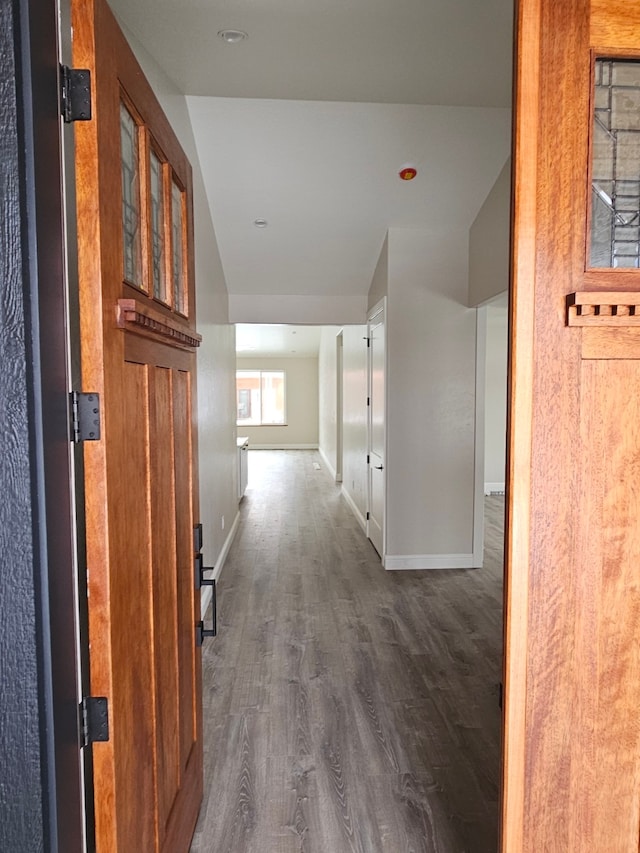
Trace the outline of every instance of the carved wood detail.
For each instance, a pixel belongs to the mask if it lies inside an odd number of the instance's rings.
[[[123,299],[118,299],[116,311],[116,321],[118,327],[139,335],[161,341],[167,345],[185,349],[193,350],[200,346],[202,336],[190,330],[186,330],[184,326],[177,321],[135,299]]]
[[[567,298],[567,326],[606,326],[617,327],[640,326],[640,291],[595,291],[591,292],[577,292],[570,294]]]

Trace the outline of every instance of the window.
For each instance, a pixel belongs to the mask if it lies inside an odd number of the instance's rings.
[[[285,390],[285,371],[271,370],[238,370],[236,374],[237,380],[237,424],[248,426],[271,425],[284,425],[286,421]]]
[[[640,63],[636,61],[601,59],[595,63],[595,83],[592,151],[591,252],[590,265],[594,268],[640,268],[640,120]]]

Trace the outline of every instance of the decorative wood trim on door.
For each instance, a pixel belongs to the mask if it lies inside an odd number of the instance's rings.
[[[567,326],[583,327],[581,359],[640,359],[640,336],[636,330],[640,328],[640,291],[581,291],[567,295]]]
[[[192,351],[199,347],[202,339],[201,335],[191,331],[187,331],[181,323],[172,319],[161,312],[150,307],[135,299],[126,299],[122,298],[117,301],[116,312],[116,322],[118,327],[139,335],[161,341],[168,345]]]
[[[567,295],[567,326],[598,326],[617,327],[640,326],[640,291],[606,291],[601,292],[577,292]]]

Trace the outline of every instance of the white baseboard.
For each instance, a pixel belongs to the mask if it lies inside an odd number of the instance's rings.
[[[249,450],[318,450],[318,444],[286,444],[282,443],[276,444],[259,444],[250,442],[249,446]]]
[[[333,480],[336,481],[336,472],[334,468],[331,464],[323,448],[322,447],[318,447],[319,454],[324,464],[328,470]]]
[[[217,582],[220,576],[238,528],[240,517],[240,513],[238,512],[231,527],[216,561],[212,577]],[[206,612],[212,600],[212,590],[210,586],[207,586],[202,589],[201,596],[201,618],[204,618]]]
[[[341,493],[351,509],[360,525],[366,534],[367,530],[366,520],[350,495],[343,485],[341,489]]]
[[[469,569],[478,567],[473,554],[430,554],[428,555],[387,555],[383,562],[384,568],[391,571],[400,570],[426,570],[449,569]]]
[[[484,482],[484,493],[486,497],[492,494],[505,494],[505,482]]]

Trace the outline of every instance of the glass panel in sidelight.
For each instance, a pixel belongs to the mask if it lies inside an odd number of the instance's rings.
[[[592,153],[592,207],[590,265],[596,268],[640,268],[640,61],[603,59],[596,61]]]
[[[126,281],[138,287],[142,287],[142,253],[140,203],[139,152],[139,134],[137,124],[125,106],[121,102],[120,110],[122,197],[123,257],[123,276]]]
[[[184,255],[184,194],[176,183],[172,180],[172,277],[174,310],[179,313],[186,314]]]
[[[163,164],[151,149],[150,155],[151,243],[151,261],[153,288],[153,296],[166,303],[167,297],[165,275],[165,226]]]

